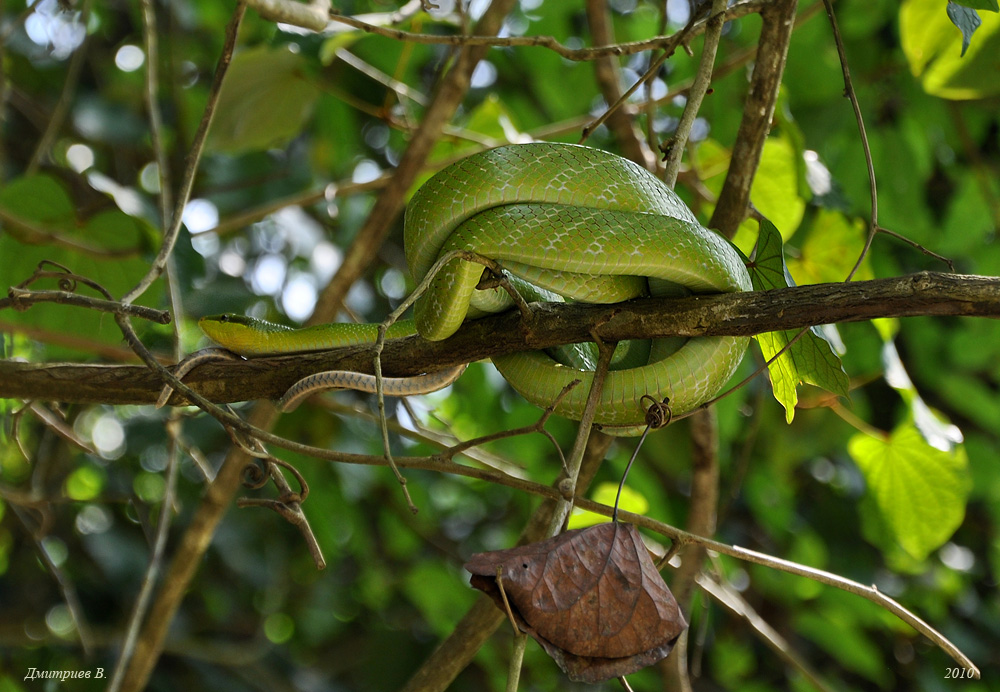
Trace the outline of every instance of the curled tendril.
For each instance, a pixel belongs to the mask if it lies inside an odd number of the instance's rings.
[[[669,405],[669,398],[664,398],[662,402],[656,401],[653,397],[644,394],[640,399],[640,403],[648,399],[650,404],[645,413],[645,421],[647,426],[651,429],[658,429],[664,427],[670,423],[672,418],[672,411]]]
[[[244,486],[249,489],[260,489],[266,484],[269,476],[263,468],[255,461],[251,461],[243,468],[242,475],[242,482]]]
[[[46,276],[53,278],[58,278],[57,284],[60,290],[68,292],[75,292],[77,288],[77,281],[72,271],[64,265],[50,260],[41,260],[36,269],[35,275],[39,278]],[[47,266],[55,267],[57,271],[53,272],[44,271]]]
[[[612,517],[612,521],[618,521],[618,507],[621,495],[626,479],[639,451],[643,444],[650,430],[658,429],[669,424],[672,417],[672,412],[668,404],[670,398],[664,398],[661,403],[651,396],[643,394],[640,398],[640,404],[649,399],[649,406],[646,410],[645,415],[646,426],[625,468],[617,490]]]
[[[44,259],[39,262],[35,269],[34,274],[15,288],[25,289],[31,284],[40,279],[45,278],[57,278],[59,289],[68,292],[75,292],[77,287],[77,278],[69,268],[55,261]],[[57,271],[47,271],[45,267],[54,267]]]
[[[78,283],[76,277],[67,267],[49,260],[44,260],[38,264],[39,273],[42,274],[41,270],[44,265],[49,264],[58,268],[57,272],[45,272],[44,274],[58,278],[57,284],[60,290],[68,292],[76,292]]]

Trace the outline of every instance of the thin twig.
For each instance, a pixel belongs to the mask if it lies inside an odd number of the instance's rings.
[[[879,225],[876,232],[884,234],[901,241],[909,245],[924,254],[946,264],[951,272],[955,272],[955,266],[953,261],[949,258],[934,252],[925,247],[919,243],[901,234]]]
[[[428,100],[425,95],[411,88],[406,84],[388,75],[344,48],[335,50],[335,56],[352,67],[371,79],[376,81],[391,90],[400,100],[409,99],[421,106],[426,106]]]
[[[693,84],[687,93],[687,97],[683,113],[671,140],[664,171],[664,181],[669,188],[674,189],[683,154],[692,128],[699,112],[703,98],[707,92],[712,80],[717,51],[725,19],[725,10],[728,0],[712,0],[710,15],[706,23],[702,54]]]
[[[445,432],[427,426],[419,418],[418,413],[406,398],[401,401],[414,427],[410,427],[397,420],[388,421],[390,430],[400,436],[438,448],[442,458],[450,459],[459,454],[473,462],[513,477],[526,478],[525,466],[509,460],[496,453],[473,446],[467,448],[451,430],[449,423],[434,415],[449,431]],[[365,407],[355,404],[343,404],[322,398],[322,406],[332,413],[344,415],[378,424],[378,416]],[[535,425],[520,427],[521,434],[529,434],[538,431],[531,429],[538,425],[537,421]],[[471,442],[479,443],[483,438],[477,438]],[[547,415],[543,410],[542,418]],[[463,449],[454,449],[462,445]]]
[[[323,30],[327,27],[330,8],[330,0],[312,0],[306,3],[295,0],[247,0],[248,4],[264,19],[300,27],[318,32]]]
[[[374,348],[373,364],[375,375],[377,400],[384,453],[389,465],[401,487],[409,509],[414,515],[418,511],[406,486],[407,482],[394,463],[389,442],[381,361],[381,354],[384,349],[387,331],[430,287],[432,283],[441,271],[454,260],[462,260],[479,263],[499,273],[499,266],[492,260],[464,250],[455,250],[445,254],[438,259],[412,292],[378,327],[378,334]]]
[[[748,562],[804,577],[825,585],[832,586],[862,597],[880,606],[908,624],[929,639],[963,667],[973,671],[975,678],[980,678],[979,670],[968,657],[943,635],[898,602],[882,593],[874,586],[867,586],[835,574],[737,546],[730,546],[717,541],[688,533],[641,515],[620,511],[623,520],[654,531],[674,540],[686,543],[698,542],[708,549]],[[614,509],[583,498],[577,498],[577,504],[580,508],[608,516]]]
[[[407,194],[423,169],[434,145],[439,139],[444,128],[451,120],[469,88],[473,71],[487,49],[465,45],[459,52],[450,69],[438,82],[434,97],[425,111],[419,126],[412,136],[392,176],[345,254],[340,267],[333,278],[321,292],[309,324],[332,323],[347,292],[372,261],[402,208]],[[480,34],[495,35],[502,27],[504,20],[514,4],[514,0],[493,0],[479,21],[475,30]]]
[[[23,311],[33,304],[52,303],[75,306],[106,313],[124,314],[161,324],[169,324],[171,320],[171,312],[139,305],[127,304],[117,301],[95,298],[65,291],[45,290],[26,290],[10,287],[7,298],[0,298],[0,309],[11,308]]]
[[[54,433],[76,447],[91,455],[98,455],[99,453],[92,445],[78,435],[71,423],[67,421],[61,413],[53,412],[39,402],[33,401],[19,411],[13,416],[15,423],[19,419],[22,412],[29,410],[47,427]],[[11,431],[12,437],[17,437],[17,427]],[[24,451],[21,441],[17,440],[18,445],[22,452]],[[25,459],[30,459],[29,455],[25,454]]]
[[[116,692],[120,690],[126,669],[132,658],[141,628],[161,572],[173,513],[180,456],[175,434],[171,433],[168,437],[167,464],[167,476],[154,543],[147,568],[126,629],[126,633],[113,675],[108,687],[108,692]],[[172,421],[169,425],[178,426],[177,421]]]
[[[615,112],[624,105],[629,98],[644,84],[655,76],[661,66],[673,53],[677,45],[687,38],[687,33],[691,27],[690,22],[683,30],[671,36],[672,41],[650,65],[642,76],[625,91],[621,95],[618,100],[608,106],[600,116],[590,121],[582,128],[581,137],[578,143],[582,143]]]
[[[638,41],[576,49],[568,48],[551,36],[510,36],[502,37],[479,35],[448,35],[415,33],[371,24],[347,15],[341,15],[335,11],[329,16],[333,20],[366,32],[405,42],[442,45],[496,47],[541,47],[554,51],[562,57],[572,61],[589,61],[604,56],[627,56],[651,50],[676,47],[675,36],[659,37]],[[748,0],[735,4],[727,10],[726,19],[733,19],[758,12],[767,4],[769,0]]]
[[[294,466],[267,453],[259,442],[255,441],[256,451],[253,456],[260,455],[267,470],[267,475],[274,483],[278,491],[278,499],[242,498],[236,501],[239,508],[258,506],[272,509],[300,531],[318,570],[325,569],[327,564],[318,541],[301,506],[309,495],[309,487],[303,476]],[[288,469],[295,477],[300,488],[298,492],[293,491],[280,468]]]
[[[874,587],[868,587],[841,576],[755,551],[727,544],[687,532],[651,518],[619,509],[619,519],[653,531],[680,545],[698,543],[710,550],[749,562],[811,579],[820,583],[838,588],[860,596],[881,606],[927,637],[962,666],[979,673],[973,662],[943,635],[913,613]],[[398,467],[448,473],[478,479],[554,500],[563,500],[563,489],[511,477],[496,471],[465,466],[435,457],[396,457]],[[337,462],[381,466],[386,466],[385,458],[375,455],[353,455],[307,446],[278,438],[273,443],[284,448]],[[614,513],[614,508],[577,495],[573,503],[581,509],[609,517]],[[274,436],[265,433],[261,438],[270,440]]]
[[[580,380],[573,380],[563,388],[550,405],[544,409],[542,414],[535,423],[518,428],[500,431],[459,443],[449,447],[438,455],[443,459],[451,459],[458,454],[467,454],[469,449],[502,439],[538,432],[544,435],[554,447],[561,462],[561,466],[569,472],[566,460],[561,449],[553,436],[543,427],[559,404],[572,389],[579,384]]]
[[[797,671],[820,692],[834,692],[833,688],[826,683],[801,655],[794,650],[789,642],[762,617],[738,591],[717,576],[713,578],[702,572],[696,579],[698,586],[731,612],[744,620],[763,642],[793,669]]]
[[[44,534],[39,530],[33,530],[25,511],[16,503],[10,506],[33,541],[40,561],[51,575],[59,588],[77,633],[85,657],[89,658],[94,650],[93,637],[81,603],[78,596],[73,579],[51,558],[42,541]]]
[[[869,181],[870,199],[870,213],[869,230],[864,247],[846,280],[850,282],[859,269],[871,246],[873,240],[878,231],[878,201],[876,177],[871,152],[859,103],[851,78],[846,53],[836,19],[831,0],[822,0],[830,22],[842,70],[845,88],[845,94],[850,100],[856,120],[863,149]]]
[[[641,165],[648,170],[655,171],[657,164],[656,157],[648,143],[641,135],[635,123],[635,114],[619,108],[609,118],[608,125],[623,156]],[[621,71],[618,58],[609,55],[595,58],[593,62],[595,79],[606,104],[618,102],[621,94]],[[592,41],[599,45],[609,45],[615,43],[610,5],[604,0],[587,0],[585,4],[586,13]],[[647,125],[652,128],[652,122],[649,118]]]
[[[251,207],[221,220],[218,225],[206,231],[220,236],[242,230],[247,226],[285,208],[295,206],[306,207],[326,201],[331,204],[338,198],[379,190],[387,184],[391,176],[384,174],[374,180],[361,183],[349,181],[332,182],[319,189],[313,189],[297,192],[284,197],[262,202],[259,206]]]
[[[195,136],[187,156],[183,173],[170,225],[165,231],[160,250],[145,276],[121,300],[126,303],[131,303],[147,289],[163,272],[172,253],[182,225],[183,213],[191,194],[202,153],[218,104],[223,82],[232,58],[238,36],[239,28],[246,11],[246,3],[242,0],[237,3],[232,16],[226,28],[223,49],[220,55],[209,91],[207,102]]]
[[[159,88],[159,61],[160,57],[157,30],[156,12],[153,0],[142,0],[143,22],[143,30],[146,58],[145,85],[145,97],[150,129],[150,139],[156,162],[159,184],[159,204],[161,228],[165,229],[170,225],[171,193],[171,181],[169,171],[169,160],[166,154],[163,133],[163,120],[158,98]]]
[[[598,339],[599,354],[587,400],[579,422],[573,448],[568,460],[565,479],[558,486],[562,494],[550,520],[548,536],[557,536],[573,508],[578,480],[588,440],[601,396],[609,366],[615,349],[613,344],[608,344]]]

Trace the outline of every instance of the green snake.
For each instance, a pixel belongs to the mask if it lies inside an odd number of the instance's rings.
[[[415,193],[406,210],[404,229],[405,255],[413,276],[420,281],[440,257],[453,250],[468,250],[498,262],[530,300],[564,299],[594,303],[612,303],[646,295],[666,296],[751,290],[750,278],[741,257],[722,237],[702,227],[677,195],[652,174],[630,161],[598,149],[568,144],[535,143],[500,147],[469,156],[439,171]],[[696,408],[720,391],[737,367],[749,341],[742,337],[668,338],[620,346],[604,385],[594,421],[610,434],[638,435],[644,427],[643,395],[668,400],[674,416]],[[456,258],[444,263],[414,307],[414,320],[396,323],[386,335],[390,338],[417,333],[429,340],[442,340],[454,334],[464,321],[509,308],[510,300],[502,289],[476,290],[484,270],[480,264]],[[548,352],[534,351],[493,357],[493,363],[515,390],[538,407],[549,407],[572,380],[581,380],[554,408],[557,414],[579,420],[593,380],[593,357],[571,348]],[[293,330],[242,317],[214,316],[199,321],[204,332],[219,344],[242,355],[310,351],[375,341],[376,325],[331,324]],[[345,386],[335,374],[327,377],[325,386]],[[400,393],[386,385],[386,395],[411,394],[402,383]]]

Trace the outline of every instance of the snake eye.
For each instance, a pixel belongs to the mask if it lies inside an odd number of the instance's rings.
[[[222,314],[220,317],[220,321],[224,323],[227,322],[231,321],[231,316],[228,314]]]

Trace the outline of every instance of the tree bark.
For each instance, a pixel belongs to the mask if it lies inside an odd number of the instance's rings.
[[[381,358],[385,375],[409,375],[479,360],[496,355],[593,340],[592,333],[607,341],[672,336],[750,335],[822,324],[868,320],[878,317],[942,316],[1000,317],[1000,278],[927,272],[898,277],[846,283],[819,284],[764,291],[689,297],[678,299],[641,299],[613,305],[533,303],[529,321],[514,311],[470,322],[449,339],[435,343],[416,336],[387,342]],[[162,384],[145,366],[0,361],[0,397],[57,401],[71,403],[148,404],[156,400]],[[343,369],[372,373],[373,347],[349,347],[332,350],[211,363],[199,367],[185,379],[197,390],[218,403],[280,397],[297,379],[317,371]]]

